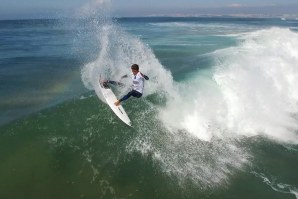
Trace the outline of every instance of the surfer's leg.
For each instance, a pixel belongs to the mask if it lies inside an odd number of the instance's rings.
[[[108,83],[118,86],[122,87],[125,85],[123,83],[111,80],[109,80]]]
[[[132,96],[138,98],[140,98],[142,95],[143,94],[137,91],[133,90],[132,92]]]
[[[119,100],[121,102],[126,100],[132,96],[133,96],[133,91],[130,91],[130,92]]]
[[[132,96],[138,98],[140,98],[142,95],[143,94],[137,91],[133,90],[131,91],[126,95],[122,98],[120,99],[120,103],[121,102],[128,99],[128,98]]]
[[[114,103],[117,107],[121,102],[126,100],[130,97],[132,96],[138,98],[140,98],[142,95],[142,93],[140,93],[134,90],[131,91],[126,95],[119,100]]]
[[[114,103],[116,106],[120,105],[121,102],[126,100],[130,97],[132,96],[132,91],[131,91],[126,95],[124,96],[119,100]]]

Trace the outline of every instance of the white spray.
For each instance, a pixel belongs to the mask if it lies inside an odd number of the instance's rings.
[[[295,86],[298,82],[297,73],[298,38],[297,34],[283,29],[271,29],[257,32],[244,36],[242,45],[217,51],[212,54],[216,64],[212,79],[199,74],[187,82],[179,84],[173,82],[170,72],[164,69],[149,47],[138,38],[127,33],[110,21],[95,21],[94,24],[100,51],[96,60],[85,65],[82,70],[82,79],[86,87],[92,90],[97,83],[99,75],[103,74],[109,79],[119,79],[121,75],[129,73],[130,64],[136,63],[140,65],[142,72],[150,76],[151,80],[146,83],[145,96],[155,93],[167,93],[168,100],[165,107],[158,107],[160,125],[154,125],[144,114],[140,115],[140,127],[134,126],[138,133],[127,148],[127,152],[138,151],[145,155],[149,153],[165,172],[181,180],[188,179],[203,186],[212,186],[225,182],[234,169],[240,169],[247,161],[249,156],[245,150],[240,147],[236,140],[242,137],[258,135],[264,135],[274,140],[289,143],[298,143],[298,137],[296,131],[298,127],[292,114],[297,114],[297,104],[298,96]]]

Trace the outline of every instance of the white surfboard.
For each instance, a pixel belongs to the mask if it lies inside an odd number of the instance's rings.
[[[99,96],[103,96],[109,106],[118,117],[126,124],[131,127],[132,127],[131,122],[129,118],[121,104],[118,106],[117,106],[113,103],[117,101],[117,99],[115,95],[109,86],[104,86],[99,79],[97,86],[98,86],[95,90],[99,98],[102,98]]]

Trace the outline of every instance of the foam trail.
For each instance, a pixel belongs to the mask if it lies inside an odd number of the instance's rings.
[[[263,135],[271,139],[281,142],[297,144],[298,140],[297,130],[298,128],[297,118],[294,117],[298,112],[298,93],[296,86],[298,83],[298,70],[297,66],[298,58],[298,34],[286,29],[272,28],[272,29],[257,31],[246,35],[241,38],[242,42],[238,46],[217,51],[211,54],[216,62],[212,79],[205,78],[199,74],[187,85],[182,90],[187,94],[181,94],[182,98],[169,102],[167,107],[161,113],[161,118],[169,129],[183,129],[203,140],[209,141],[214,137],[228,137]],[[182,107],[178,112],[174,107]],[[179,115],[179,118],[172,117],[172,115]]]
[[[264,183],[271,187],[274,191],[285,194],[291,194],[295,195],[296,199],[298,196],[298,191],[297,187],[296,187],[292,185],[287,184],[278,182],[276,182],[277,180],[276,179],[272,177],[270,178],[266,176],[266,175],[262,173],[252,172],[256,177],[261,178]]]

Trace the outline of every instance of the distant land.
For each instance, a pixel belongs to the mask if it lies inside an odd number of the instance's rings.
[[[144,16],[143,17],[233,17],[252,18],[279,18],[290,19],[294,19],[298,20],[298,14],[284,14],[280,15],[268,14],[228,14],[224,15],[220,14],[182,14],[176,13],[178,14],[170,14],[166,15],[160,14],[155,14]],[[143,16],[139,16],[141,17]]]

